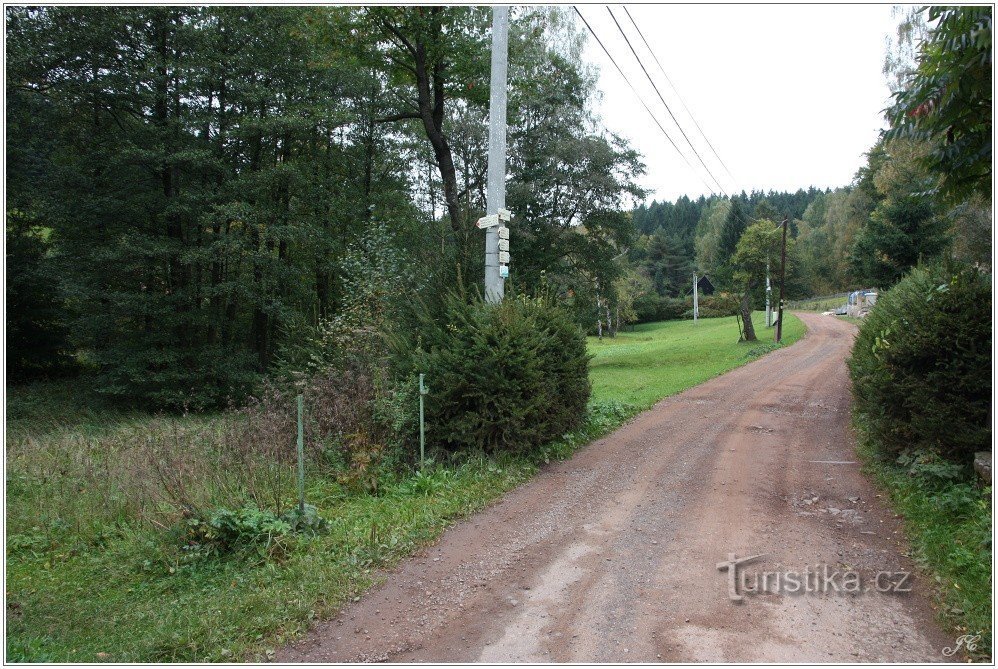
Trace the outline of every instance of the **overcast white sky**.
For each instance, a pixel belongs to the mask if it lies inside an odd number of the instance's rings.
[[[688,108],[734,177],[728,176],[705,143],[619,5],[610,6],[698,152],[727,191],[788,190],[811,186],[836,187],[848,184],[884,125],[881,110],[888,105],[889,93],[882,71],[886,39],[896,25],[889,5],[781,6],[627,5]],[[692,198],[709,193],[700,176],[712,184],[671,120],[603,5],[579,5],[580,10],[650,108],[698,170],[691,170],[672,148],[595,41],[590,38],[583,57],[599,68],[603,99],[599,110],[607,129],[625,137],[643,154],[648,172],[641,184],[652,191],[648,199],[673,200],[685,193]]]

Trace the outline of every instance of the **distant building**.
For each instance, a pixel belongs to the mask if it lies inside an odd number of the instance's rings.
[[[707,276],[700,276],[697,282],[698,290],[699,294],[704,295],[711,295],[716,291],[714,286]]]
[[[858,318],[864,317],[876,302],[878,297],[878,291],[875,289],[863,289],[849,294],[845,312],[847,315]]]

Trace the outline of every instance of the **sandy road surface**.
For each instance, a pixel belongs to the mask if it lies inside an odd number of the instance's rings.
[[[933,622],[926,582],[912,578],[910,593],[747,593],[739,604],[729,600],[727,573],[716,567],[731,554],[764,556],[741,567],[750,586],[759,581],[758,572],[798,572],[828,564],[832,582],[844,589],[847,569],[873,586],[876,573],[911,570],[897,522],[859,471],[849,430],[849,390],[845,364],[855,327],[834,317],[800,313],[810,331],[802,341],[662,402],[610,435],[586,447],[567,462],[555,464],[493,506],[448,530],[437,544],[388,575],[386,582],[277,656],[278,661],[498,661],[944,661],[940,651],[953,643]]]

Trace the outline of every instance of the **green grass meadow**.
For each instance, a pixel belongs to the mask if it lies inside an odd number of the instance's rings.
[[[735,317],[702,319],[695,323],[687,320],[636,325],[633,331],[619,333],[615,339],[589,337],[589,347],[594,356],[590,366],[594,402],[611,400],[635,406],[640,410],[646,409],[662,398],[674,394],[724,373],[778,347],[773,341],[774,329],[765,327],[764,312],[755,312],[753,320],[758,342],[739,342],[739,330]],[[805,328],[799,319],[787,312],[783,335],[783,345],[793,344],[804,334]]]
[[[531,455],[466,455],[459,459],[441,459],[422,470],[385,473],[376,495],[351,489],[320,470],[307,472],[307,498],[331,524],[325,535],[285,537],[220,558],[186,554],[180,530],[134,510],[129,498],[150,493],[141,485],[149,473],[134,452],[153,430],[209,431],[218,428],[214,416],[155,417],[94,408],[79,382],[41,384],[8,390],[6,546],[7,554],[7,662],[159,662],[266,661],[279,646],[304,633],[315,619],[329,616],[378,581],[385,569],[436,539],[454,519],[477,511],[530,478],[544,463],[563,458],[657,401],[749,361],[775,348],[770,342],[740,343],[734,317],[642,325],[613,339],[591,340],[593,396],[584,428]],[[803,335],[803,324],[788,314],[784,345]],[[756,326],[760,340],[772,337],[757,313]],[[142,508],[155,508],[155,498]]]

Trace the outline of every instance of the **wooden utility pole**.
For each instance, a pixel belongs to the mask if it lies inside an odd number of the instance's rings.
[[[782,235],[781,258],[779,300],[775,339],[777,343],[781,342],[782,335],[784,292],[786,261],[786,244],[788,220],[786,216],[782,222]]]

